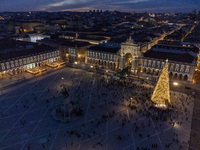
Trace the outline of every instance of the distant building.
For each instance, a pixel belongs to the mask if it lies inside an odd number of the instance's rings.
[[[61,38],[73,40],[77,39],[79,35],[77,33],[71,32],[67,32],[65,33],[64,33],[58,37]]]
[[[130,37],[127,41],[121,44],[121,48],[112,47],[94,46],[89,48],[87,52],[87,63],[90,63],[106,67],[112,69],[128,69],[135,73],[143,72],[149,74],[159,75],[163,68],[167,58],[169,61],[169,74],[170,78],[184,80],[188,81],[192,81],[196,65],[197,57],[199,53],[199,49],[192,45],[188,45],[187,43],[172,43],[174,42],[169,43],[163,41],[153,47],[148,51],[143,54],[140,50],[140,45],[134,44],[134,42]]]
[[[143,66],[142,71],[145,73],[158,75],[162,70],[165,64],[165,60],[168,59],[169,61],[169,65],[168,63],[169,69],[169,74],[170,78],[177,79],[185,80],[188,81],[192,81],[193,79],[193,75],[195,70],[197,59],[199,53],[199,49],[191,44],[185,43],[181,43],[161,41],[158,45],[155,46],[150,50],[145,53],[144,54]]]
[[[45,30],[45,26],[43,25],[39,25],[32,27],[34,28],[34,32],[37,33],[43,33]]]
[[[40,22],[30,22],[26,21],[28,22],[22,22],[21,25],[22,28],[21,29],[22,32],[33,32],[34,31],[34,27],[44,25]]]
[[[196,66],[197,58],[199,54],[199,49],[190,43],[182,42],[183,43],[177,42],[161,41],[156,45],[146,52],[145,53],[141,52],[141,45],[134,42],[134,41],[130,36],[127,40],[119,45],[118,44],[104,43],[97,45],[92,45],[88,42],[74,41],[63,39],[58,39],[53,42],[59,44],[60,55],[63,60],[68,60],[71,62],[79,62],[89,64],[96,66],[107,68],[115,70],[116,69],[127,69],[134,73],[145,73],[150,74],[159,75],[163,68],[167,59],[168,59],[169,73],[169,77],[172,79],[177,79],[189,81],[192,81],[194,72]]]
[[[93,46],[87,49],[87,59],[86,63],[90,63],[92,64],[99,65],[107,67],[111,69],[115,69],[119,68],[119,64],[120,58],[118,52],[120,49],[121,48],[111,47],[105,47],[98,45],[97,46]]]
[[[35,67],[39,66],[43,66],[47,63],[56,61],[60,59],[60,54],[59,50],[53,47],[42,44],[38,44],[27,42],[17,41],[10,39],[0,39],[0,77],[3,77],[9,75],[13,75],[18,74],[29,69],[35,68]]]
[[[74,19],[76,20],[68,20],[67,23],[67,28],[72,29],[80,29],[84,28],[84,24],[82,20],[78,20]]]

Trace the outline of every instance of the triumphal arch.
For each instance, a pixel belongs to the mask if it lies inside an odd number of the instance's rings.
[[[120,69],[128,69],[132,71],[130,72],[137,73],[139,70],[140,72],[140,69],[142,65],[143,54],[142,53],[140,49],[140,44],[136,44],[132,38],[131,36],[130,36],[127,41],[121,44],[121,50],[119,51],[120,59]]]

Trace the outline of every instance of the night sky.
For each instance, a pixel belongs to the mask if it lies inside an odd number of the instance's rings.
[[[147,12],[190,12],[194,9],[199,9],[200,7],[200,0],[0,0],[0,11],[71,11],[87,11],[91,9],[113,10],[126,11]]]

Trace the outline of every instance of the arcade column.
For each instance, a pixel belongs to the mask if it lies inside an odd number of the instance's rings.
[[[124,57],[122,56],[120,56],[119,66],[122,71],[124,67]]]
[[[138,65],[138,58],[136,57],[132,57],[132,63],[131,68],[131,72],[136,73],[137,73]]]

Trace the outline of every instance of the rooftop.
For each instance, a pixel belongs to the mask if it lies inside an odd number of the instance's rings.
[[[65,40],[67,41],[62,42],[61,45],[72,47],[83,47],[91,45],[91,44],[87,42],[77,41]]]
[[[48,44],[53,44],[66,46],[71,47],[82,47],[92,45],[90,43],[86,42],[78,41],[74,41],[66,39],[61,38],[57,39],[46,38],[40,41],[43,43]]]
[[[117,53],[121,48],[112,47],[114,48],[110,47],[105,47],[101,46],[97,45],[99,46],[93,46],[87,49],[93,51],[98,51],[112,53]]]
[[[31,55],[39,53],[43,53],[43,52],[55,50],[53,47],[42,44],[33,43],[29,42],[20,41],[16,41],[12,39],[0,39],[0,61],[3,61],[9,59],[20,57],[24,56]]]
[[[164,60],[168,59],[172,61],[182,62],[187,63],[193,63],[194,59],[196,62],[196,57],[193,52],[191,55],[191,52],[186,52],[179,50],[168,49],[160,48],[154,48],[156,49],[152,49],[144,53],[144,57],[159,59],[163,59]]]

